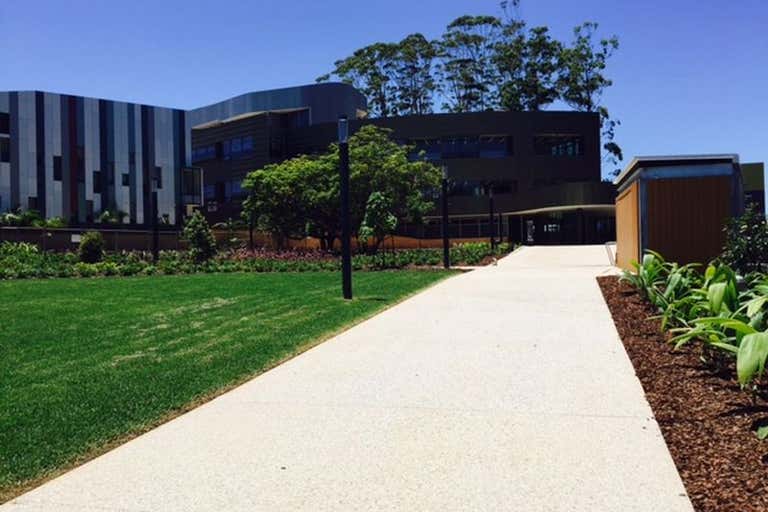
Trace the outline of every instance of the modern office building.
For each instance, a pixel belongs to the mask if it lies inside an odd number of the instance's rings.
[[[571,243],[600,242],[614,238],[614,186],[600,180],[599,118],[597,114],[574,112],[486,112],[365,119],[366,98],[349,84],[327,83],[246,94],[189,111],[34,91],[0,93],[0,212],[16,208],[34,208],[48,217],[61,216],[72,224],[90,224],[105,209],[125,211],[124,223],[143,224],[151,218],[153,190],[157,190],[158,214],[170,224],[178,224],[189,209],[200,206],[212,222],[239,217],[242,195],[241,182],[247,172],[299,154],[323,152],[336,138],[336,122],[340,113],[349,116],[352,133],[368,123],[392,129],[394,139],[415,146],[414,158],[426,158],[444,167],[451,182],[451,236],[466,238],[489,236],[492,227],[497,236],[530,243]],[[400,225],[401,233],[415,236],[440,237],[438,221],[422,226]],[[488,213],[492,194],[495,214],[491,223]]]
[[[0,212],[19,208],[39,210],[46,218],[61,217],[71,224],[91,224],[103,210],[125,212],[124,222],[140,224],[151,216],[152,180],[157,188],[158,214],[170,223],[175,223],[182,212],[184,171],[187,167],[190,141],[185,124],[185,112],[180,110],[99,99],[35,91],[14,92],[0,92]]]
[[[493,232],[499,237],[529,243],[575,243],[602,242],[614,238],[614,186],[600,180],[599,118],[597,114],[573,112],[480,112],[456,114],[437,114],[379,119],[357,119],[349,122],[352,134],[365,124],[372,124],[392,129],[394,139],[415,146],[414,158],[425,158],[445,168],[451,184],[450,201],[450,233],[455,239],[490,236],[489,205],[492,192],[494,208]],[[206,212],[212,221],[221,221],[237,217],[244,194],[239,184],[248,171],[297,155],[323,152],[335,140],[337,127],[335,117],[329,122],[311,122],[308,108],[295,108],[259,111],[192,126],[193,163],[204,168]],[[438,221],[416,226],[400,225],[400,234],[422,237],[440,237]]]
[[[18,209],[35,209],[47,218],[61,217],[72,225],[87,225],[93,223],[103,211],[122,212],[124,224],[146,224],[151,219],[153,191],[157,192],[157,215],[169,224],[178,224],[189,208],[202,205],[202,185],[198,168],[191,167],[192,157],[191,130],[194,125],[217,123],[219,119],[241,116],[252,116],[261,111],[279,109],[301,112],[287,121],[295,124],[332,121],[341,113],[354,117],[366,107],[364,97],[352,87],[344,84],[318,84],[242,95],[219,103],[188,111],[100,99],[36,91],[0,92],[0,212]],[[264,164],[253,152],[256,146],[245,140],[245,148],[236,146],[229,164],[240,163],[252,169]],[[258,139],[253,144],[262,144],[264,140]],[[253,159],[240,159],[252,155]]]

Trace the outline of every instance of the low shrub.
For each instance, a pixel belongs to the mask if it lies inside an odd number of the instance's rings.
[[[214,236],[206,219],[199,211],[195,211],[187,220],[183,229],[183,236],[189,245],[189,251],[192,258],[197,264],[208,260],[216,254],[216,241]]]
[[[95,263],[99,262],[103,259],[104,251],[104,242],[103,237],[100,232],[93,231],[91,232],[87,232],[82,235],[78,251],[80,261],[84,263]]]

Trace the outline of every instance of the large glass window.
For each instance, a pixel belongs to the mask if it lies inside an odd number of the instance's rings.
[[[240,138],[235,138],[230,141],[231,152],[233,156],[237,156],[241,153],[242,149],[242,139]]]
[[[0,134],[10,134],[10,116],[8,113],[4,113],[0,112]]]
[[[479,155],[479,142],[478,137],[466,136],[468,137],[454,137],[444,138],[442,141],[442,159],[467,158],[477,158]]]
[[[208,145],[200,147],[193,148],[192,153],[192,161],[195,162],[213,159],[216,157],[216,149],[214,145]]]
[[[242,138],[242,152],[245,153],[249,153],[253,151],[254,147],[254,140],[252,136],[247,136]]]
[[[500,135],[484,135],[479,138],[479,158],[503,158],[513,154],[512,139],[511,137]]]
[[[558,157],[575,157],[584,155],[584,146],[583,137],[579,135],[565,134],[542,134],[534,136],[534,150],[536,155],[544,155]]]

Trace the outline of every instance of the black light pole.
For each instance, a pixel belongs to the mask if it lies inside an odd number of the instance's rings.
[[[492,250],[495,246],[494,225],[495,221],[494,206],[493,187],[493,183],[491,181],[488,185],[489,207],[489,221],[490,243],[491,248]]]
[[[442,216],[442,227],[443,249],[443,264],[446,269],[450,268],[450,259],[449,240],[448,227],[449,223],[448,218],[448,187],[447,168],[443,165],[442,172],[442,187],[441,194]]]
[[[349,192],[350,181],[349,164],[348,129],[348,121],[346,115],[340,115],[338,121],[339,162],[340,170],[341,230],[342,266],[342,289],[344,299],[352,299],[351,251],[351,246]]]
[[[152,219],[152,252],[153,262],[157,262],[159,258],[159,248],[158,211],[157,177],[153,177],[151,181],[151,197],[152,205],[151,209]]]

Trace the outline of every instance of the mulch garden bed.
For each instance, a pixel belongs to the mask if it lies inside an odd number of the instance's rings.
[[[750,394],[741,390],[735,379],[735,369],[718,372],[702,362],[700,345],[693,343],[676,350],[667,342],[669,336],[659,331],[659,319],[648,319],[657,312],[632,288],[613,276],[597,278],[618,331],[635,369],[695,509],[700,512],[768,512],[768,440],[762,442],[753,434],[756,426],[768,423],[768,402],[760,400],[753,404]]]

